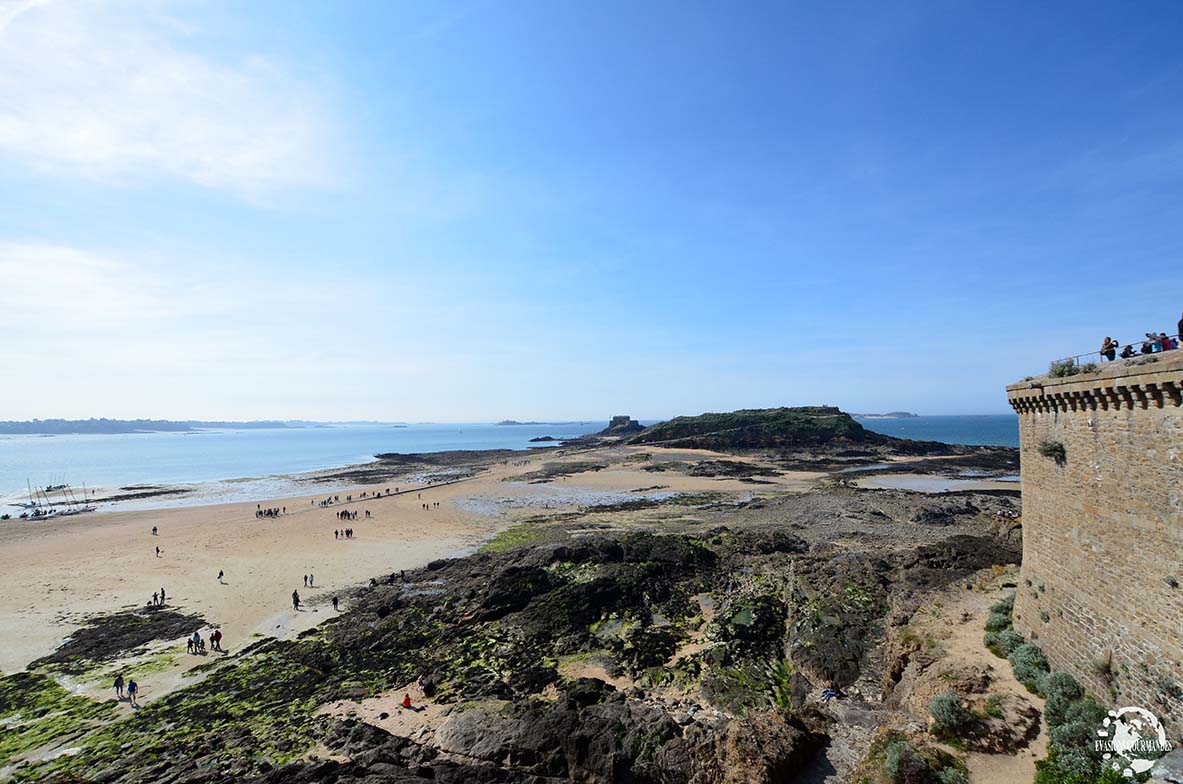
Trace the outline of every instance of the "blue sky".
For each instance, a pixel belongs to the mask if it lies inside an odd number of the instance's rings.
[[[1006,412],[1004,384],[1043,369],[1051,358],[1093,350],[1107,333],[1128,341],[1150,329],[1174,331],[1183,303],[1183,10],[1179,3],[711,3],[657,2],[281,3],[0,0],[0,331],[0,419],[61,416],[462,420],[601,417],[626,412],[644,419],[744,407],[829,403],[855,411],[905,409],[934,414]]]

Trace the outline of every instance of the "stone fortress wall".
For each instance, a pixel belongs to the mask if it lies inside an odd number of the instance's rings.
[[[1174,740],[1183,740],[1183,350],[1102,365],[1099,372],[1056,378],[1045,376],[1010,385],[1006,392],[1020,419],[1023,505],[1023,561],[1015,608],[1015,628],[1042,647],[1054,670],[1070,672],[1094,695],[1113,706],[1143,706],[1159,715]],[[1055,443],[1063,446],[1062,460],[1055,453]]]

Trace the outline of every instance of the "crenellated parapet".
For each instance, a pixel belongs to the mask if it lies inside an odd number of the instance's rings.
[[[1095,372],[1062,377],[1043,376],[1007,386],[1009,402],[1017,413],[1086,411],[1159,408],[1183,405],[1183,349],[1104,365]]]

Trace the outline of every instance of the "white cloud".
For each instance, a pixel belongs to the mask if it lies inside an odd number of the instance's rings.
[[[101,253],[50,244],[0,242],[0,327],[13,330],[34,324],[38,333],[101,328],[111,325],[169,316],[164,281]]]
[[[292,185],[327,185],[333,180],[328,158],[330,128],[324,99],[314,82],[297,76],[280,63],[254,53],[220,61],[199,52],[196,37],[183,23],[155,14],[160,5],[135,2],[97,3],[90,0],[0,0],[0,155],[47,172],[128,183],[162,175],[252,198]]]

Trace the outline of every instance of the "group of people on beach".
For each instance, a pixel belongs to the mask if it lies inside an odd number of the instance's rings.
[[[187,638],[187,652],[196,655],[204,655],[207,651],[207,646],[199,631],[195,631],[191,637]],[[209,650],[220,652],[224,652],[221,646],[222,632],[216,628],[211,633],[209,639]]]
[[[137,700],[139,689],[138,684],[133,680],[126,681],[126,697],[125,694],[125,681],[122,673],[118,673],[114,681],[114,687],[116,692],[117,700],[121,702],[126,699],[133,707],[139,707]]]
[[[351,512],[347,510],[342,510],[336,514],[338,520],[356,520],[358,516],[358,512],[356,511]],[[368,509],[365,514],[368,519],[370,516]]]
[[[345,529],[335,529],[334,532],[335,539],[352,539],[354,532],[352,528],[347,528]]]
[[[1152,331],[1145,333],[1145,339],[1141,344],[1140,351],[1135,349],[1133,344],[1126,344],[1122,349],[1120,341],[1115,340],[1109,336],[1105,337],[1099,353],[1103,361],[1107,360],[1111,362],[1117,359],[1127,359],[1139,355],[1146,355],[1179,349],[1179,342],[1183,337],[1183,316],[1181,316],[1175,336],[1169,336],[1163,332],[1156,333]]]
[[[255,515],[257,519],[270,518],[272,519],[280,517],[282,514],[286,514],[286,507],[262,509],[260,504],[256,511]]]
[[[166,597],[165,589],[161,587],[158,592],[153,593],[149,606],[154,607],[162,607],[165,605]],[[159,548],[157,548],[158,552]]]
[[[423,510],[429,510],[433,508],[439,508],[439,502],[431,502],[429,503],[422,503],[421,505]]]
[[[304,588],[314,587],[314,574],[308,574],[304,576]]]

